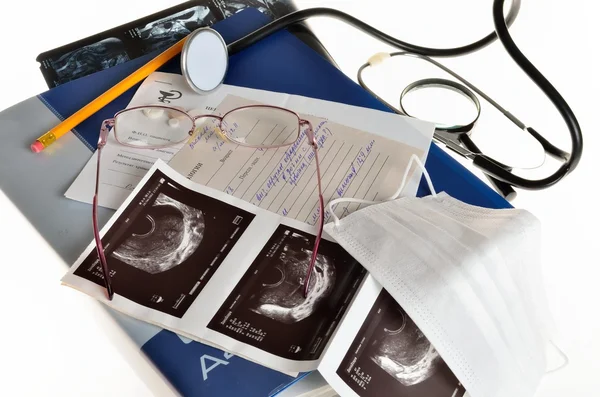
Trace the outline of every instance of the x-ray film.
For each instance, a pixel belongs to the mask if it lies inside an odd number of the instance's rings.
[[[382,290],[336,372],[341,379],[361,397],[413,397],[417,396],[440,397],[460,397],[465,394],[465,390],[444,362],[437,351],[411,319],[386,291]]]
[[[226,18],[248,7],[254,8],[267,15],[272,19],[275,19],[282,16],[297,10],[297,9],[292,0],[213,0],[214,5],[218,8],[222,15]]]
[[[363,267],[337,244],[326,240],[320,242],[316,265],[310,281],[309,295],[304,298],[303,287],[313,249],[314,236],[285,225],[280,225],[229,296],[209,323],[208,328],[278,356],[299,361],[306,361],[319,359],[333,332],[339,323],[362,281],[366,273]]]
[[[40,64],[40,69],[49,88],[53,88],[65,83],[117,65],[151,53],[158,54],[185,37],[199,27],[210,26],[248,7],[256,8],[273,19],[297,10],[290,0],[191,0],[140,19],[40,54],[36,59]]]
[[[204,287],[253,219],[253,214],[218,200],[187,189],[177,184],[158,170],[102,238],[115,293],[144,306],[181,318]],[[103,285],[103,278],[96,251],[92,252],[74,273],[79,276]]]

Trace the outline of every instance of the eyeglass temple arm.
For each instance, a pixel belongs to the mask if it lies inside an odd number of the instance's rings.
[[[309,266],[304,284],[304,298],[308,296],[310,281],[316,261],[318,249],[322,234],[324,219],[324,201],[322,192],[320,166],[318,156],[318,147],[312,125],[308,120],[300,120],[300,124],[308,126],[307,136],[315,155],[315,159],[317,178],[319,197],[319,219],[318,230]]]
[[[109,134],[110,128],[114,126],[114,119],[103,120],[98,142],[97,151],[97,164],[96,173],[95,192],[93,200],[93,228],[97,252],[99,261],[100,261],[105,284],[108,299],[112,300],[114,293],[110,280],[108,267],[104,252],[104,248],[99,233],[99,228],[97,216],[98,198],[100,174],[101,156],[102,149],[105,145]]]

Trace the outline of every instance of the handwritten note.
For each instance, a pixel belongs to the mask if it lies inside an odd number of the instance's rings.
[[[214,188],[268,210],[314,225],[319,216],[317,175],[314,151],[307,142],[306,129],[291,132],[288,125],[278,125],[267,119],[244,119],[247,126],[236,126],[230,133],[236,133],[235,128],[250,128],[254,139],[265,144],[281,140],[282,134],[296,133],[299,137],[293,144],[279,148],[247,147],[224,140],[218,133],[215,118],[205,121],[194,137],[168,162],[171,167],[193,181]],[[413,147],[324,119],[308,115],[300,116],[312,123],[318,147],[323,192],[325,203],[340,197],[354,197],[372,200],[388,197],[397,190],[411,154],[418,150]],[[237,107],[258,103],[229,94],[214,112],[220,116]],[[357,205],[343,204],[334,210],[339,215],[355,210]],[[330,215],[327,211],[324,219],[329,220]]]
[[[416,153],[424,162],[433,134],[433,124],[385,112],[299,96],[233,86],[223,85],[209,95],[200,95],[191,90],[181,75],[156,72],[149,76],[137,90],[128,107],[157,104],[178,107],[194,116],[222,111],[246,100],[287,108],[301,114],[313,123],[319,142],[325,199],[346,196],[371,198],[386,195],[392,185],[397,185],[411,153]],[[314,212],[316,181],[314,158],[303,134],[294,145],[278,149],[257,150],[239,147],[221,139],[212,125],[199,123],[196,133],[189,142],[163,149],[139,149],[121,146],[115,139],[112,130],[102,154],[99,206],[115,209],[120,206],[152,165],[159,158],[177,167],[178,171],[191,178],[279,213],[311,222]],[[93,199],[97,157],[95,153],[65,194],[68,198],[89,203]],[[419,177],[416,173],[406,192],[415,191]],[[357,206],[349,206],[346,211],[354,210]],[[172,157],[181,151],[176,160]],[[230,97],[238,97],[234,102]]]

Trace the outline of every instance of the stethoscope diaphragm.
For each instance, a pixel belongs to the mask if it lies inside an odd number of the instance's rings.
[[[191,88],[195,91],[201,94],[206,94],[212,92],[224,81],[228,67],[228,60],[229,56],[227,46],[223,38],[216,30],[207,27],[197,29],[189,35],[182,49],[181,56],[181,66],[182,74]]]
[[[481,114],[481,106],[477,97],[473,92],[463,85],[451,80],[439,78],[428,78],[415,81],[405,87],[400,95],[399,102],[400,110],[406,115],[410,117],[417,117],[407,110],[406,99],[409,95],[417,91],[432,88],[447,90],[460,94],[468,100],[473,106],[475,110],[474,116],[471,116],[469,121],[465,122],[457,122],[443,123],[438,120],[430,120],[429,117],[418,117],[419,118],[433,122],[437,131],[460,134],[465,133],[470,134]]]

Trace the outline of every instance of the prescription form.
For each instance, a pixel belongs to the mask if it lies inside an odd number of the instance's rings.
[[[391,196],[398,188],[411,155],[416,154],[424,163],[433,134],[433,124],[385,112],[299,96],[225,85],[209,95],[199,95],[189,88],[181,75],[156,72],[149,76],[136,92],[128,107],[157,104],[183,108],[192,115],[207,114],[222,114],[239,106],[262,103],[292,110],[312,123],[317,141],[325,205],[336,197],[351,197],[378,200]],[[100,177],[99,205],[114,209],[118,208],[156,160],[160,158],[181,174],[194,181],[242,199],[262,208],[312,224],[317,221],[319,213],[316,168],[313,152],[302,130],[298,140],[292,145],[275,149],[243,147],[224,140],[217,134],[213,123],[203,122],[189,140],[175,147],[163,149],[138,149],[119,145],[111,132],[103,150]],[[97,159],[97,151],[64,195],[69,198],[91,204],[94,193],[94,181]],[[413,170],[404,193],[409,196],[415,194],[421,174],[420,170]],[[358,208],[357,204],[343,203],[333,211],[341,216]],[[331,216],[326,210],[325,221]]]

